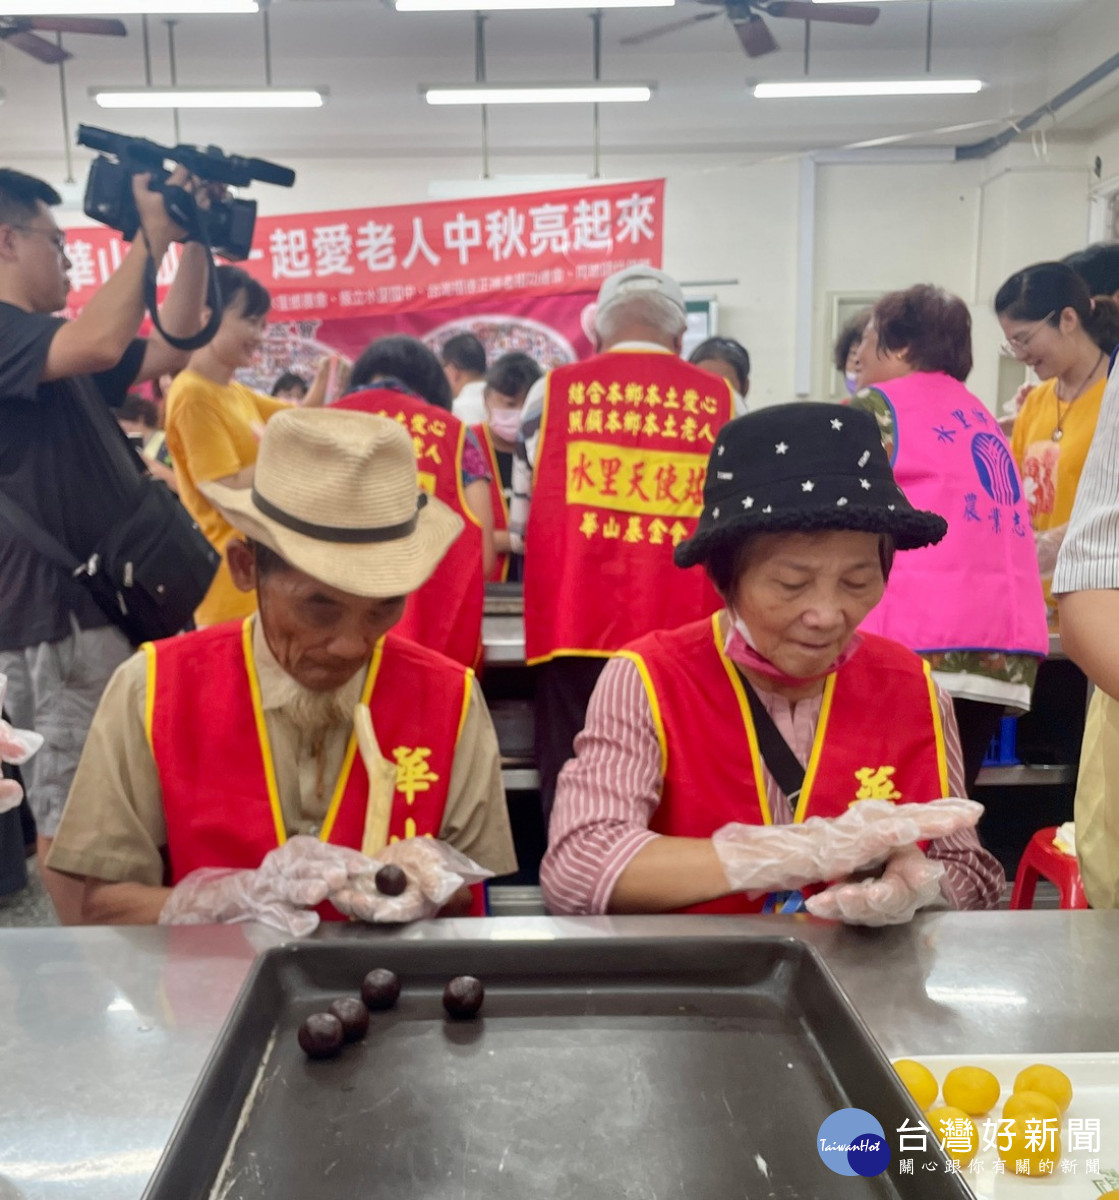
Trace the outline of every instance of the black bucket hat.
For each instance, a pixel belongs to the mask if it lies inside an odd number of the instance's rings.
[[[891,535],[899,551],[937,544],[947,533],[947,522],[937,514],[913,508],[897,485],[874,417],[865,411],[821,403],[791,403],[767,408],[731,421],[720,430],[710,456],[704,491],[704,506],[695,534],[675,549],[674,561],[682,568],[705,562],[714,548],[755,532],[803,532],[850,530]]]

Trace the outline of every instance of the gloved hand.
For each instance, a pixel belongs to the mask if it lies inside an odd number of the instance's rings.
[[[984,807],[972,800],[949,798],[921,804],[899,804],[870,800],[856,802],[837,818],[812,817],[799,824],[760,826],[731,823],[716,831],[712,840],[732,892],[761,892],[794,890],[807,884],[835,880],[882,864],[894,850],[923,841],[946,837],[960,829],[976,825]]]
[[[1043,578],[1051,577],[1055,569],[1059,553],[1068,530],[1068,523],[1049,530],[1034,533],[1039,572]]]
[[[0,718],[0,761],[21,766],[43,745],[43,736],[35,732],[16,729],[6,721]],[[16,808],[23,798],[23,788],[14,780],[0,778],[0,814]],[[0,672],[0,710],[2,710],[7,686],[7,676]]]
[[[813,915],[854,925],[877,926],[909,923],[918,910],[934,903],[941,897],[940,882],[945,872],[943,864],[929,860],[917,847],[909,847],[898,851],[890,857],[880,878],[837,884],[805,900],[805,907]]]
[[[367,873],[351,878],[344,886],[331,892],[329,899],[340,912],[359,920],[374,923],[409,922],[434,916],[462,887],[480,882],[493,874],[446,843],[435,839],[422,837],[401,840],[386,846],[372,862],[374,874]],[[383,865],[395,864],[403,870],[407,879],[406,891],[397,896],[385,896],[376,889],[374,875]]]
[[[226,923],[254,920],[299,937],[311,933],[319,925],[319,914],[309,910],[326,899],[331,892],[345,888],[356,879],[377,870],[377,864],[355,850],[325,843],[313,837],[303,835],[290,838],[285,844],[267,854],[257,870],[203,868],[188,874],[173,890],[159,917],[160,925]]]

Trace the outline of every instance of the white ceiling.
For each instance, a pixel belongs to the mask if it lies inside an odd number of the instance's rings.
[[[745,90],[750,79],[795,78],[803,74],[804,23],[787,19],[768,20],[782,50],[760,60],[746,59],[728,22],[719,18],[638,47],[620,46],[620,38],[704,9],[690,0],[679,0],[675,8],[605,12],[603,28],[603,77],[612,80],[657,82],[657,92],[649,105],[602,106],[601,132],[604,151],[641,154],[704,150],[745,153],[834,147],[876,138],[905,137],[918,144],[970,142],[989,136],[1103,61],[1119,47],[1119,0],[934,0],[933,73],[982,77],[990,86],[976,97],[827,101],[755,101]],[[377,0],[274,0],[271,12],[274,82],[279,85],[327,85],[332,95],[323,110],[274,113],[183,113],[182,140],[218,143],[229,150],[275,158],[475,154],[480,143],[478,110],[427,107],[418,94],[418,84],[468,82],[474,77],[474,28],[471,14],[399,14]],[[591,22],[586,12],[493,14],[485,24],[488,78],[501,81],[583,80],[591,75]],[[926,0],[884,3],[878,23],[869,29],[815,25],[812,36],[811,74],[820,78],[918,75],[925,69]],[[58,71],[0,43],[0,84],[8,97],[0,110],[0,162],[59,157],[62,145]],[[170,141],[171,115],[101,111],[86,97],[89,86],[144,83],[140,20],[128,17],[129,39],[70,37],[65,43],[77,57],[66,67],[71,119]],[[264,80],[261,19],[243,16],[184,18],[175,30],[179,83],[256,84]],[[490,143],[498,153],[554,153],[587,149],[591,116],[583,106],[489,110]],[[1083,137],[1119,125],[1119,72],[1056,122],[1057,130]],[[155,18],[150,23],[155,83],[168,83],[167,29]]]

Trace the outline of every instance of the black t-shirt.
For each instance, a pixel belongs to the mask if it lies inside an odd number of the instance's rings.
[[[107,406],[120,403],[140,371],[145,342],[136,339],[114,369],[96,376],[78,376],[41,384],[50,343],[63,319],[24,311],[0,301],[0,490],[80,559],[88,558],[108,528],[127,514],[142,466]],[[110,624],[87,590],[59,567],[42,557],[5,523],[0,523],[0,650],[20,648],[64,638],[71,632],[71,614],[82,628],[97,628]],[[108,432],[111,451],[97,431],[98,423]]]

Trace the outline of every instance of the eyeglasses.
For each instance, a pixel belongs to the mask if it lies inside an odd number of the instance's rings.
[[[58,254],[64,256],[66,252],[66,237],[61,231],[44,229],[25,225],[13,225],[11,227],[21,232],[31,234],[38,234],[47,238],[54,246]]]
[[[1053,310],[1040,320],[1025,335],[1015,335],[1000,345],[1000,352],[1005,356],[1020,359],[1028,350],[1028,346],[1038,331],[1056,315],[1056,310]]]

